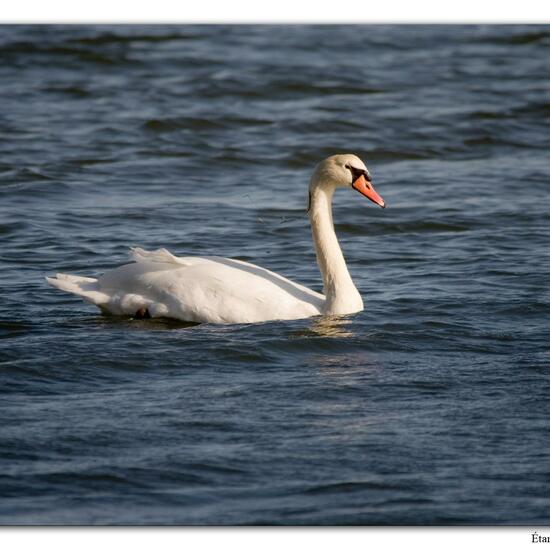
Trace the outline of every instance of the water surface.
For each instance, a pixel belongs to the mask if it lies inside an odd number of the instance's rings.
[[[0,36],[0,524],[322,524],[547,524],[550,518],[549,368],[550,172],[550,26],[2,26]],[[103,317],[93,306],[46,286],[43,277],[59,271],[94,276],[125,262],[129,246],[165,247],[177,255],[221,255],[251,261],[319,290],[321,286],[305,211],[309,175],[318,161],[337,152],[353,152],[365,159],[388,209],[379,209],[355,193],[338,191],[335,202],[336,228],[353,277],[365,301],[365,312],[347,318],[223,326]]]

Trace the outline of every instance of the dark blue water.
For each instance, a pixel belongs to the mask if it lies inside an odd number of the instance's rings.
[[[550,524],[550,186],[550,26],[21,26],[2,26],[0,40],[0,524]],[[336,152],[353,152],[364,158],[388,207],[385,211],[348,192],[338,192],[333,217],[353,277],[365,301],[365,312],[339,320],[315,319],[254,325],[220,326],[104,317],[92,306],[47,286],[43,278],[58,271],[93,276],[125,262],[129,246],[164,247],[179,255],[221,255],[255,262],[318,290],[321,286],[305,211],[308,180],[315,163]]]

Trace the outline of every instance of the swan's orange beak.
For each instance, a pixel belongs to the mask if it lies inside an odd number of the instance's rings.
[[[370,200],[383,208],[386,206],[384,201],[380,195],[376,192],[372,184],[366,180],[365,176],[362,175],[354,181],[352,185],[354,189],[355,189],[365,196]]]

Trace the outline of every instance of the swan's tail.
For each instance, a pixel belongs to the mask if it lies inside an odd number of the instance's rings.
[[[46,281],[52,286],[66,292],[80,296],[89,302],[98,306],[105,304],[109,301],[110,297],[99,289],[98,279],[59,273],[54,277],[46,277]]]

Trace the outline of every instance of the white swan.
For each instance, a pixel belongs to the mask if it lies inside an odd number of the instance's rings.
[[[364,163],[354,155],[332,155],[316,167],[309,186],[309,214],[319,267],[323,277],[324,294],[318,293],[268,270],[243,261],[218,257],[175,257],[164,249],[149,252],[139,248],[132,249],[131,256],[134,262],[109,271],[98,279],[62,274],[45,279],[54,287],[80,296],[111,314],[141,317],[167,317],[187,321],[226,324],[298,319],[324,314],[349,314],[363,310],[362,299],[352,281],[334,231],[332,216],[332,196],[337,187],[353,188],[383,208],[385,203],[372,186],[370,175]]]

